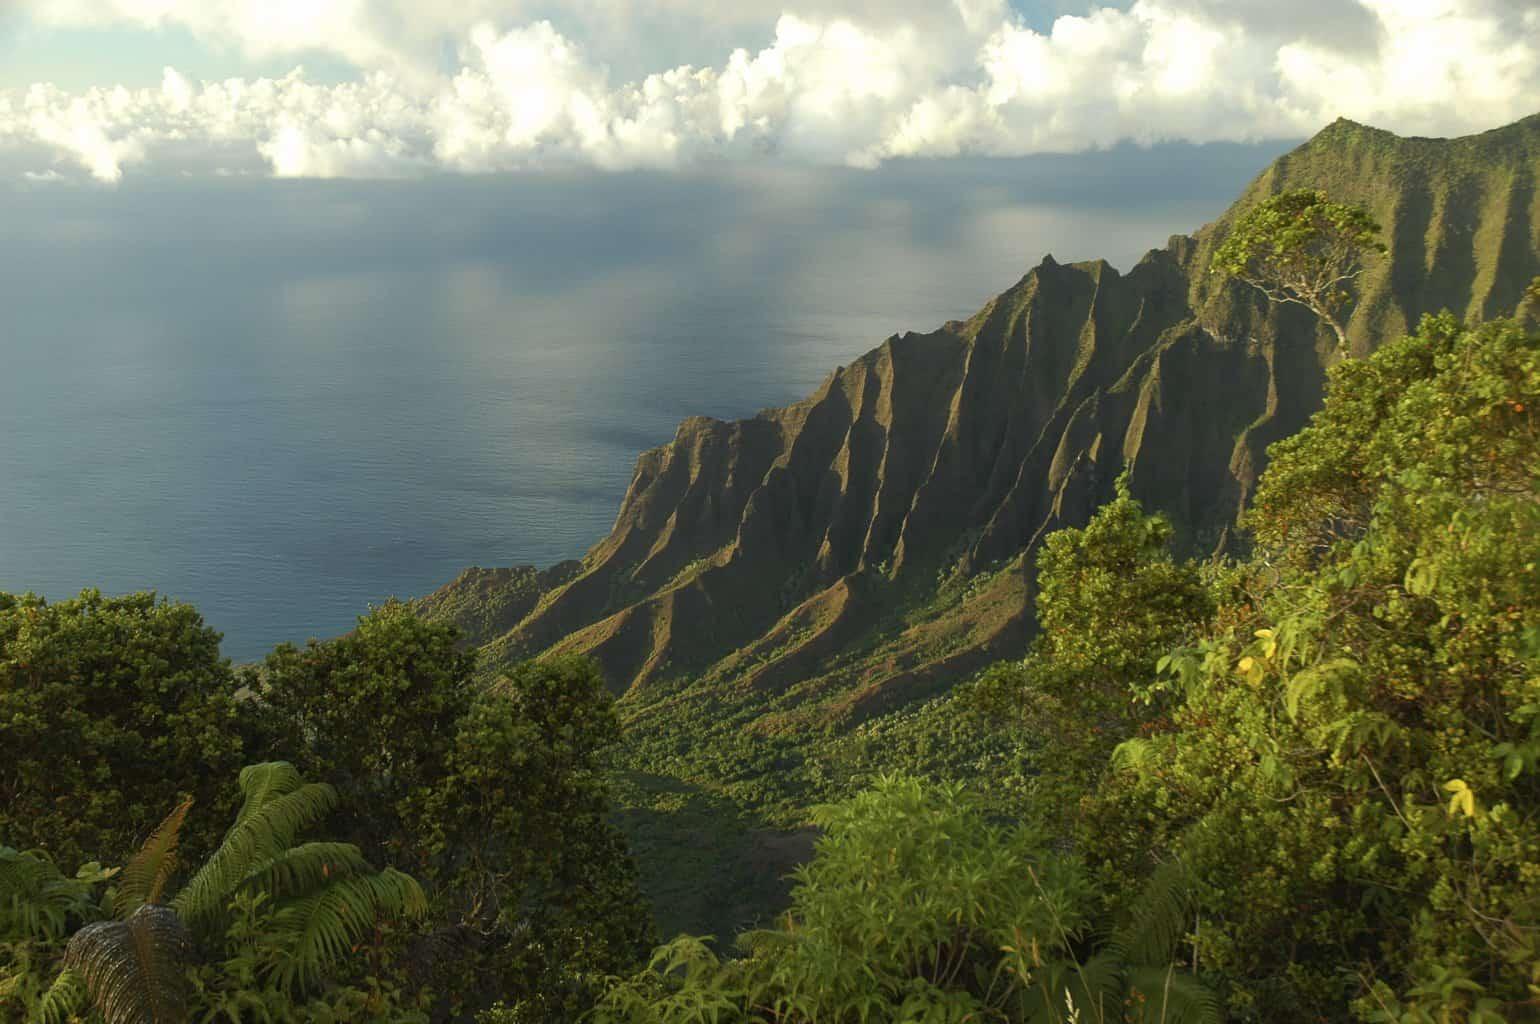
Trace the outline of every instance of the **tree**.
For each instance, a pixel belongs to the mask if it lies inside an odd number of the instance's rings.
[[[391,602],[360,618],[355,632],[335,639],[277,648],[249,679],[275,750],[343,793],[342,834],[371,856],[405,865],[427,885],[433,910],[415,958],[419,976],[442,997],[441,1014],[458,1014],[498,998],[525,1002],[525,1020],[571,1020],[588,996],[580,975],[628,968],[651,942],[650,920],[627,849],[607,819],[608,796],[598,759],[619,737],[619,724],[598,668],[585,658],[556,658],[522,664],[485,690],[474,681],[475,655],[460,650],[455,627],[422,620],[404,603]]]
[[[1362,206],[1335,203],[1319,190],[1295,189],[1276,194],[1245,213],[1212,256],[1211,271],[1246,282],[1275,303],[1293,303],[1311,310],[1334,331],[1340,350],[1346,352],[1347,340],[1344,319],[1353,299],[1347,286],[1364,271],[1367,258],[1387,252],[1379,237],[1382,228]]]
[[[214,808],[235,795],[232,783],[246,747],[234,673],[219,652],[220,634],[206,626],[194,608],[146,593],[110,598],[88,589],[74,599],[51,603],[33,595],[0,595],[0,835],[19,848],[44,848],[56,861],[75,864],[95,856],[111,861],[128,856],[138,846],[143,825],[187,794]],[[188,846],[203,853],[218,837],[201,827],[189,830]]]
[[[440,780],[425,796],[416,813],[421,840],[433,859],[423,867],[439,885],[450,921],[471,927],[484,941],[458,949],[454,982],[462,992],[483,991],[516,1006],[520,1023],[572,1021],[588,1008],[596,995],[591,977],[631,968],[645,955],[654,938],[650,911],[640,893],[635,867],[623,838],[608,821],[609,790],[600,756],[620,739],[620,726],[601,674],[591,659],[567,656],[520,663],[477,698],[460,722]]]
[[[428,854],[408,818],[410,808],[443,779],[459,722],[475,703],[474,655],[460,651],[455,627],[423,621],[404,603],[391,601],[360,617],[353,632],[330,640],[312,640],[303,648],[284,643],[270,653],[259,670],[248,672],[243,681],[256,696],[270,755],[290,760],[308,775],[335,785],[344,795],[344,818],[337,823],[343,834],[372,857],[416,861],[415,870],[424,871]]]
[[[1170,550],[1172,524],[1161,514],[1147,514],[1131,493],[1126,474],[1116,482],[1116,498],[1097,511],[1085,528],[1066,528],[1049,535],[1038,557],[1037,617],[1040,631],[1023,661],[1001,663],[989,669],[973,690],[976,703],[1021,723],[1038,745],[1035,810],[1062,818],[1072,817],[1078,797],[1096,780],[1116,743],[1162,716],[1172,697],[1157,686],[1156,663],[1163,654],[1191,638],[1212,612],[1212,602],[1195,563],[1175,561]]]

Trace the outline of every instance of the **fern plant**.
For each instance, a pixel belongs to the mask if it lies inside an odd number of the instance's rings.
[[[72,930],[106,913],[95,892],[98,885],[118,873],[94,863],[83,866],[74,877],[66,876],[48,856],[36,851],[23,852],[0,845],[0,1019],[26,1018],[46,1024],[61,1024],[84,1004],[84,989],[80,977],[66,971],[50,985],[49,979],[62,952],[63,944]]]
[[[79,976],[92,1004],[108,1024],[179,1024],[189,1019],[186,967],[194,950],[191,935],[172,909],[153,903],[143,903],[124,920],[100,921],[86,926],[71,938],[65,958],[65,971]]]
[[[91,897],[93,886],[117,874],[116,869],[103,869],[96,862],[83,866],[73,878],[65,876],[50,858],[39,851],[20,852],[10,847],[0,846],[0,943],[31,941],[54,942],[66,936],[71,922],[94,917],[98,911]]]
[[[300,834],[326,816],[337,803],[330,786],[305,782],[292,764],[273,762],[246,767],[239,776],[244,802],[224,840],[172,899],[163,900],[175,869],[178,839],[192,802],[186,801],[174,808],[123,871],[111,903],[117,918],[88,924],[70,939],[60,980],[50,991],[53,1002],[66,1007],[82,988],[106,1024],[176,1024],[188,1020],[198,1002],[210,1018],[234,1005],[290,1004],[367,938],[381,919],[422,916],[428,903],[416,881],[395,869],[374,870],[351,844],[298,841]],[[198,945],[217,950],[243,919],[249,924],[253,905],[263,906],[259,929],[247,928],[236,979],[252,998],[242,1001],[223,985],[189,986],[189,964]],[[264,993],[248,992],[254,981],[264,987]]]
[[[1043,965],[1031,983],[1025,1019],[1044,1024],[1063,1024],[1077,1020],[1083,1024],[1219,1024],[1224,1018],[1218,996],[1194,974],[1178,968],[1180,948],[1200,908],[1193,880],[1180,861],[1170,861],[1155,870],[1126,908],[1096,954],[1082,962],[1071,960]]]

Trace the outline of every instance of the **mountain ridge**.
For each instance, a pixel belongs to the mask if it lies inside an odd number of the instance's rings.
[[[638,719],[691,700],[703,706],[753,708],[736,718],[755,731],[852,724],[946,689],[994,660],[1021,654],[1032,633],[1032,558],[1051,530],[1084,523],[1126,468],[1135,496],[1172,516],[1183,551],[1226,549],[1272,442],[1296,431],[1317,407],[1334,340],[1302,309],[1269,307],[1247,287],[1208,274],[1208,259],[1242,211],[1285,187],[1314,187],[1367,206],[1385,227],[1389,255],[1363,275],[1348,332],[1351,354],[1362,355],[1441,308],[1475,319],[1511,312],[1540,266],[1540,114],[1492,132],[1450,140],[1406,138],[1341,119],[1264,170],[1220,219],[1147,254],[1124,274],[1102,260],[1062,265],[1049,256],[973,316],[926,333],[896,335],[831,375],[804,400],[738,421],[687,418],[671,442],[641,454],[611,532],[579,561],[549,570],[479,570],[419,602],[426,614],[459,622],[490,673],[519,658],[554,651],[595,656]]]

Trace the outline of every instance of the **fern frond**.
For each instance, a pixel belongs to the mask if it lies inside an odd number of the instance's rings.
[[[0,846],[0,941],[21,940],[57,941],[67,935],[70,917],[91,917],[93,908],[89,896],[91,880],[66,878],[53,862],[40,852],[20,852],[9,847]]]
[[[88,994],[83,978],[74,970],[65,967],[33,1006],[31,1019],[37,1024],[63,1024],[82,1010],[86,1005]]]
[[[87,925],[72,937],[66,951],[65,967],[80,974],[92,1003],[106,1024],[183,1024],[188,1020],[187,965],[192,949],[191,937],[176,913],[166,906],[143,904],[125,921],[106,921]]]
[[[1136,737],[1123,741],[1114,748],[1110,760],[1111,770],[1138,772],[1148,765],[1153,760],[1158,748],[1153,740]]]
[[[1355,679],[1361,670],[1361,666],[1354,660],[1347,658],[1335,658],[1299,671],[1290,680],[1285,691],[1285,707],[1290,719],[1298,720],[1303,710],[1302,705],[1330,699],[1341,700],[1345,697],[1348,683]]]
[[[1081,1008],[1083,1019],[1087,1022],[1115,1021],[1120,1018],[1126,990],[1126,965],[1118,956],[1108,953],[1101,953],[1072,970],[1060,987],[1072,993],[1075,1005]]]
[[[1191,879],[1181,862],[1171,861],[1159,866],[1127,909],[1125,919],[1112,935],[1107,946],[1108,950],[1128,964],[1142,966],[1168,964],[1174,959],[1177,947],[1187,932],[1187,923],[1195,908]]]
[[[282,955],[272,977],[286,992],[315,981],[324,967],[346,957],[381,918],[420,917],[427,911],[427,899],[415,879],[389,867],[379,873],[338,880],[312,896],[288,902],[277,910],[270,922],[270,932]]]
[[[298,833],[330,813],[337,803],[336,791],[330,785],[301,782],[296,787],[288,784],[299,777],[282,771],[293,767],[281,762],[247,767],[241,776],[243,786],[248,786],[247,799],[236,821],[216,850],[173,900],[171,906],[194,928],[210,926],[223,914],[230,895],[256,869],[285,855]],[[253,772],[258,768],[273,768],[273,772]]]
[[[176,866],[176,854],[181,828],[193,801],[189,797],[174,808],[148,838],[141,848],[124,867],[120,884],[114,900],[114,909],[119,919],[125,919],[140,907],[148,903],[160,903],[163,890]]]
[[[305,784],[302,776],[293,763],[279,761],[254,764],[244,767],[237,778],[244,800],[233,826],[238,826],[277,797],[294,792]]]
[[[1143,995],[1143,1000],[1134,1000],[1135,1005],[1142,1006],[1142,1013],[1134,1019],[1140,1024],[1222,1024],[1223,1017],[1218,997],[1195,977],[1168,965],[1164,967],[1147,966],[1130,969],[1128,976],[1128,989]]]
[[[254,868],[240,884],[240,888],[262,890],[279,899],[307,894],[334,881],[369,873],[374,870],[355,845],[338,842],[310,842],[293,847],[274,858]]]
[[[1397,722],[1381,712],[1369,710],[1352,711],[1343,717],[1327,723],[1316,731],[1320,738],[1331,745],[1333,756],[1351,756],[1365,750],[1376,752],[1382,751],[1403,738],[1405,731]]]

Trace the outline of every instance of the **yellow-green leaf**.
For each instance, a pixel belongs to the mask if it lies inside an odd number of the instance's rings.
[[[1453,779],[1443,784],[1443,789],[1451,794],[1448,806],[1448,814],[1462,813],[1468,817],[1475,817],[1476,811],[1474,793],[1462,779]]]

